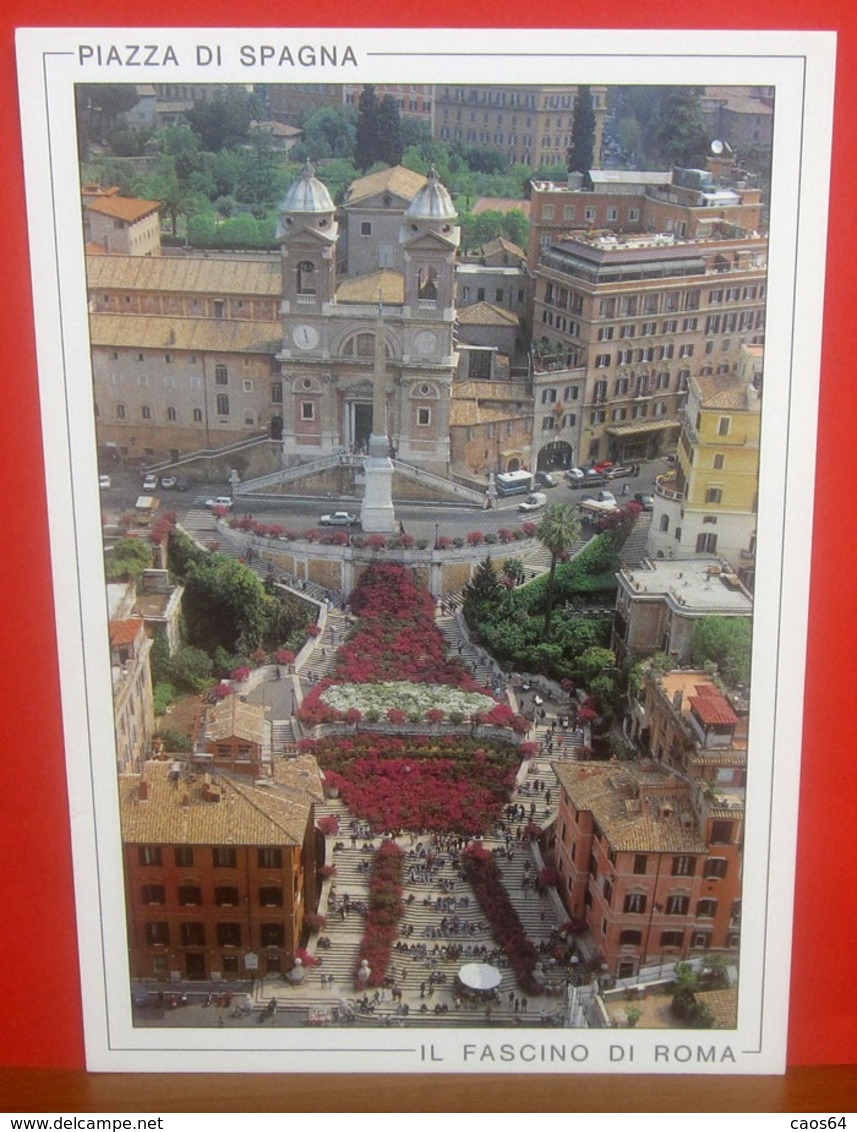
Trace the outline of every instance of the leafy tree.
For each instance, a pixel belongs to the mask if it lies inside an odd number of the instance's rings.
[[[350,158],[355,151],[356,139],[356,117],[352,108],[331,105],[319,108],[307,116],[302,125],[303,135],[300,145],[293,150],[289,157],[297,160],[308,158],[313,161],[334,157],[341,158]]]
[[[403,155],[403,147],[401,127],[401,117],[397,103],[391,96],[387,95],[382,99],[378,108],[377,119],[378,143],[378,159],[390,166],[398,165]]]
[[[544,637],[546,641],[550,639],[556,569],[558,561],[569,553],[572,547],[580,538],[581,523],[576,513],[569,504],[549,504],[545,510],[537,531],[537,537],[551,555],[551,562],[547,587],[544,622]]]
[[[479,563],[472,579],[464,588],[463,594],[465,603],[474,606],[498,600],[502,593],[502,588],[489,555]]]
[[[364,172],[380,159],[381,147],[379,132],[379,106],[374,85],[368,83],[363,89],[359,99],[356,132],[356,142],[354,158],[356,165]]]
[[[164,175],[174,173],[183,185],[188,186],[191,175],[201,167],[202,161],[200,138],[185,122],[172,126],[163,128],[156,136],[157,144],[161,157],[157,171]]]
[[[513,209],[506,211],[487,209],[476,214],[468,213],[462,214],[460,220],[462,231],[463,243],[466,250],[472,250],[480,247],[501,236],[505,237],[522,248],[526,246],[528,238],[528,221],[522,209]]]
[[[258,647],[264,639],[275,599],[266,595],[261,579],[244,565],[214,552],[200,562],[191,564],[185,582],[184,606],[189,639],[208,653],[220,645],[233,652],[240,646],[247,650]]]
[[[164,714],[167,708],[173,703],[176,698],[176,690],[173,684],[166,681],[155,683],[153,690],[153,700],[154,712],[156,716],[160,716]]]
[[[611,649],[595,646],[587,648],[576,660],[576,672],[581,682],[588,688],[592,681],[603,674],[607,670],[614,670],[616,666],[616,655]]]
[[[182,732],[174,728],[160,728],[153,738],[163,740],[165,752],[190,752],[193,748],[193,743],[189,736]]]
[[[211,100],[197,103],[186,115],[187,123],[199,136],[204,149],[214,152],[247,142],[251,122],[257,115],[257,101],[253,95],[238,86],[227,86]]]
[[[701,619],[695,627],[691,643],[691,662],[699,667],[710,661],[715,663],[723,680],[730,686],[749,683],[751,666],[752,638],[752,628],[750,619],[712,615]]]
[[[258,204],[275,199],[285,187],[282,173],[270,134],[263,131],[254,131],[246,151],[235,193],[239,200],[252,204]]]
[[[568,156],[568,171],[588,174],[593,165],[595,138],[595,117],[589,85],[579,85],[573,115],[571,144]]]
[[[709,140],[702,116],[698,89],[687,87],[667,87],[662,91],[657,121],[654,127],[652,141],[659,157],[664,163],[695,167],[704,166]]]
[[[173,172],[157,174],[150,179],[148,186],[149,195],[160,202],[162,212],[169,218],[172,233],[176,236],[178,229],[178,218],[191,216],[201,208],[203,203],[198,194],[194,193],[182,182],[177,173]]]
[[[715,953],[704,956],[702,963],[702,973],[708,986],[714,989],[726,988],[729,984],[728,974],[729,960],[724,954]]]
[[[211,684],[213,676],[213,662],[206,652],[196,647],[186,645],[177,649],[170,663],[170,670],[172,677],[175,682],[188,688],[194,692],[200,692],[204,690]]]
[[[81,144],[81,152],[85,152],[86,143],[103,139],[117,128],[118,119],[136,105],[139,100],[135,85],[130,84],[101,83],[97,84],[78,84],[75,91],[77,113],[78,133]]]
[[[151,550],[144,540],[128,536],[117,540],[112,549],[105,557],[105,569],[108,580],[130,580],[135,579],[146,569],[150,568],[152,564]]]

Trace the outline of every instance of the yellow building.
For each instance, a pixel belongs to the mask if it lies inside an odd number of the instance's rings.
[[[709,554],[728,561],[745,584],[752,586],[757,514],[763,349],[762,345],[742,345],[738,373],[694,377],[690,383],[687,403],[683,413],[675,468],[656,481],[654,506],[648,551],[656,558],[679,558]]]

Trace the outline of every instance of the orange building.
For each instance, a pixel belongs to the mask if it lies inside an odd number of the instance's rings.
[[[715,952],[736,958],[740,936],[744,792],[746,768],[746,716],[701,672],[680,671],[646,679],[643,703],[639,704],[635,737],[655,759],[649,761],[554,765],[562,789],[553,845],[554,861],[560,875],[559,890],[572,920],[587,928],[610,973],[616,978],[634,978],[645,967]]]
[[[179,983],[185,980],[237,981],[288,973],[302,939],[305,912],[317,906],[314,805],[322,796],[319,772],[313,759],[291,760],[263,784],[251,778],[204,773],[182,763],[146,762],[141,774],[119,776],[120,810],[124,860],[130,970],[133,978]]]

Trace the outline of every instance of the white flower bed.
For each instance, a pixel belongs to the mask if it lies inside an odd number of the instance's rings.
[[[497,703],[491,696],[479,693],[465,692],[450,686],[435,684],[420,684],[404,681],[394,681],[365,684],[342,684],[330,686],[324,693],[323,702],[333,709],[344,712],[356,707],[364,716],[373,711],[384,717],[390,708],[398,708],[410,716],[418,713],[421,717],[430,709],[437,708],[443,711],[448,718],[451,713],[457,712],[467,717],[480,712],[489,712]]]

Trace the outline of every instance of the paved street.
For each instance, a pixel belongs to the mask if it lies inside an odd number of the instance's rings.
[[[518,512],[521,495],[497,500],[496,508],[490,511],[453,504],[417,504],[410,502],[396,502],[396,515],[410,534],[433,541],[436,533],[465,536],[471,529],[493,534],[505,527],[516,527],[529,518],[538,521],[538,512],[528,515]],[[275,500],[259,498],[241,506],[265,522],[277,523],[300,530],[317,525],[321,513],[341,509],[359,512],[360,498],[351,497],[308,498],[298,493]],[[139,474],[119,472],[111,475],[111,488],[101,492],[102,508],[109,521],[114,521],[124,512],[132,511],[136,497],[141,494]],[[198,510],[206,499],[228,492],[228,485],[214,483],[210,484],[192,484],[189,492],[157,491],[163,509],[176,509],[182,522],[189,510]],[[666,460],[660,459],[641,464],[639,476],[609,481],[605,486],[615,494],[620,503],[638,492],[651,492],[655,477],[667,469]],[[559,486],[544,491],[549,501],[575,505],[595,490],[573,486],[558,472]],[[627,495],[622,495],[627,484]]]

